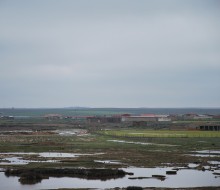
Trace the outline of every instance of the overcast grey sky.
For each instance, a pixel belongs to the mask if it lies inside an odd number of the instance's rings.
[[[78,106],[103,107],[220,107],[220,1],[216,0],[95,0],[38,0],[34,1],[26,0],[0,0],[0,107],[55,107]]]

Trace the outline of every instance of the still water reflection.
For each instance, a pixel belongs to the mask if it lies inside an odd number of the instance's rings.
[[[7,153],[1,153],[1,155],[6,155],[11,157],[5,157],[1,159],[0,160],[0,165],[24,165],[33,162],[56,162],[59,160],[47,160],[41,161],[37,159],[37,157],[48,158],[73,158],[83,156],[85,156],[100,155],[105,153],[97,153],[87,154],[73,153],[69,153],[51,152],[47,152],[35,153],[31,152],[27,153],[15,152],[9,152]],[[37,156],[36,159],[37,160],[29,159],[25,159],[21,156],[25,156],[23,155],[33,155]]]
[[[32,190],[41,189],[47,189],[70,188],[105,188],[124,187],[131,186],[154,187],[165,187],[176,188],[191,187],[220,186],[220,178],[212,173],[220,171],[202,171],[187,169],[182,169],[177,172],[177,175],[166,175],[166,171],[173,169],[171,168],[121,168],[128,172],[132,172],[135,174],[131,177],[151,177],[147,179],[128,179],[132,176],[127,176],[123,178],[116,179],[104,181],[98,180],[90,180],[75,178],[65,177],[59,178],[51,177],[48,179],[42,180],[42,182],[37,184],[31,185],[21,185],[18,181],[19,177],[6,177],[3,172],[0,172],[0,179],[1,189],[14,190],[14,189],[19,190],[25,190],[34,189]],[[163,182],[155,178],[151,178],[153,174],[154,175],[163,175],[167,177]]]

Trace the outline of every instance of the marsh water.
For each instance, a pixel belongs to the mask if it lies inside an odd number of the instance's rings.
[[[195,151],[193,155],[192,153],[191,156],[202,157],[220,157],[220,151],[215,151],[217,150],[213,151],[215,150],[204,150],[200,151]]]
[[[47,189],[70,188],[108,188],[133,186],[150,187],[168,187],[172,188],[195,187],[202,187],[211,186],[220,187],[220,177],[213,174],[213,171],[201,171],[190,169],[182,169],[177,172],[177,175],[166,175],[166,170],[172,170],[172,168],[121,168],[125,171],[134,173],[133,177],[138,179],[129,179],[130,175],[123,178],[107,180],[106,181],[96,180],[90,180],[77,178],[65,177],[58,178],[52,177],[48,179],[43,180],[39,183],[32,185],[22,185],[18,182],[19,177],[6,177],[4,173],[0,171],[0,183],[2,189],[12,190],[16,189],[19,190],[23,190],[34,189],[32,190],[41,189]],[[161,180],[156,178],[152,178],[152,175],[162,175],[166,176],[165,180]],[[148,177],[150,178],[139,179],[137,177]]]
[[[0,166],[3,165],[24,165],[33,162],[58,162],[59,160],[59,158],[73,158],[81,156],[97,155],[104,154],[102,153],[85,154],[81,154],[77,153],[78,154],[73,153],[69,153],[51,152],[47,152],[35,153],[31,152],[27,153],[17,152],[10,152],[6,153],[0,153],[7,156],[1,159],[0,160]],[[23,158],[22,155],[34,155],[36,156],[36,160],[31,159],[31,160]],[[45,158],[46,158],[46,159],[42,161],[37,159],[38,157]],[[52,159],[56,158],[56,160],[48,160],[47,158],[51,158]]]
[[[0,179],[1,189],[14,190],[45,189],[72,188],[109,188],[134,186],[149,187],[161,187],[174,188],[197,187],[206,187],[210,186],[219,187],[220,185],[220,165],[218,161],[210,162],[211,166],[205,166],[206,171],[197,170],[198,164],[191,163],[186,167],[178,168],[176,175],[169,175],[165,172],[170,171],[174,171],[176,167],[140,168],[132,167],[124,168],[120,168],[125,171],[135,174],[133,176],[127,175],[122,178],[107,180],[92,180],[80,178],[72,177],[51,177],[48,179],[44,179],[39,183],[31,185],[22,185],[19,181],[19,177],[7,177],[4,173],[4,169],[0,170]],[[0,164],[3,165],[27,164],[31,162],[37,162],[37,160],[32,160],[24,159],[26,154],[35,155],[45,158],[45,162],[50,162],[59,161],[59,158],[68,157],[76,157],[88,155],[92,154],[81,154],[65,153],[53,152],[31,153],[20,153],[13,152],[9,153],[0,153],[5,154],[5,158],[1,160]],[[94,162],[98,162],[106,164],[120,164],[120,160],[94,160]],[[219,155],[219,152],[211,151],[203,151],[201,152],[197,152],[197,154],[203,154],[205,153]],[[163,178],[151,177],[154,175],[164,176]],[[58,159],[54,160],[49,160],[53,157]],[[101,153],[94,153],[97,154],[103,154]],[[23,159],[22,154],[24,157]]]
[[[170,147],[175,146],[179,146],[177,145],[163,144],[152,143],[140,142],[127,141],[123,140],[108,140],[109,142],[124,143],[131,144],[146,145],[150,145],[165,146],[172,146]]]

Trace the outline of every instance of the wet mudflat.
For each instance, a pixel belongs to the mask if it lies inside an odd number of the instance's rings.
[[[42,131],[35,133],[26,133],[20,134],[13,133],[0,135],[0,162],[3,172],[0,172],[0,184],[3,189],[23,189],[47,189],[70,188],[114,188],[116,187],[125,188],[129,186],[154,187],[174,188],[201,187],[206,187],[211,186],[216,188],[220,186],[219,152],[220,146],[219,138],[128,138],[124,137],[116,138],[105,136],[92,132],[84,134],[85,130],[78,130],[76,131],[59,129],[56,133],[49,133],[46,131]],[[115,176],[106,179],[100,178],[92,179],[85,175],[78,176],[74,175],[64,174],[66,169],[81,169],[120,169],[134,175]],[[46,175],[41,173],[42,179],[32,184],[22,183],[18,179],[28,177],[27,173],[34,172],[34,179],[38,179],[40,175],[34,170],[37,168],[51,168],[56,173],[56,169],[62,169],[58,171],[63,174],[58,176],[52,173]],[[10,175],[6,176],[4,172],[6,168],[13,169],[17,169],[27,171],[16,175]],[[203,156],[195,156],[197,154]]]
[[[50,163],[59,162],[63,159],[61,158],[74,158],[82,156],[83,156],[102,155],[103,153],[84,154],[76,153],[71,153],[53,152],[46,152],[36,153],[30,152],[26,153],[18,152],[10,152],[6,153],[1,153],[0,166],[3,165],[25,165],[31,163]],[[26,158],[25,156],[32,156]],[[48,159],[51,158],[52,160]]]

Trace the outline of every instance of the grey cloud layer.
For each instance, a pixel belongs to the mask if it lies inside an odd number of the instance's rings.
[[[220,1],[161,1],[156,1],[34,1],[4,1],[0,3],[0,54],[1,59],[0,66],[0,86],[2,90],[0,96],[2,100],[0,107],[53,107],[77,105],[83,106],[138,107],[148,106],[153,107],[220,106],[220,86],[219,82],[220,60],[220,25],[219,21],[220,15]]]

